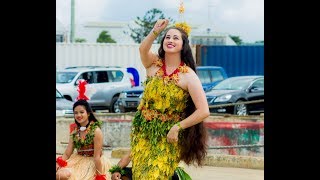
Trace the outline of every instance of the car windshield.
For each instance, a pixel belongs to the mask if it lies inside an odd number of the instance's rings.
[[[245,78],[239,79],[231,78],[222,81],[216,85],[213,89],[214,90],[243,90],[247,88],[252,80],[251,78]]]
[[[76,76],[77,72],[57,72],[56,79],[56,83],[70,83],[74,78]]]
[[[64,98],[60,92],[56,90],[56,98]]]

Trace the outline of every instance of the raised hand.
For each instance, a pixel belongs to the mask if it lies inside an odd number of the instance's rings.
[[[158,19],[153,28],[153,32],[154,31],[159,34],[160,32],[164,30],[167,26],[169,22],[169,20],[167,19]]]

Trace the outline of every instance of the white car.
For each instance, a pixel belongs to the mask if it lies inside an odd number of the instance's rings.
[[[63,95],[67,99],[74,102],[79,94],[77,90],[78,86],[78,80],[83,79],[87,81],[86,89],[86,94],[90,99],[88,101],[91,106],[93,110],[103,110],[107,109],[111,112],[115,112],[114,105],[118,98],[120,93],[124,90],[132,87],[129,75],[126,68],[116,67],[89,66],[88,66],[80,66],[76,67],[69,67],[62,70],[58,70],[56,76],[56,87]]]
[[[72,117],[73,115],[73,102],[70,101],[64,98],[64,97],[56,88],[56,116],[63,117]]]

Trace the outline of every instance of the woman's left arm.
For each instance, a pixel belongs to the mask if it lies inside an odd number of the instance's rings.
[[[203,89],[203,87],[200,80],[197,75],[194,71],[190,71],[192,72],[188,73],[187,89],[190,95],[195,106],[195,111],[188,117],[182,121],[180,123],[181,127],[184,129],[192,126],[201,122],[210,115],[209,109],[205,93]]]
[[[95,130],[94,143],[94,161],[96,169],[96,173],[97,175],[104,174],[104,172],[102,172],[101,153],[102,154],[103,137],[103,135],[101,129],[97,127]]]
[[[171,128],[167,136],[169,142],[174,142],[177,140],[178,136],[179,129],[185,129],[201,122],[210,115],[209,109],[207,101],[206,96],[201,83],[200,80],[197,75],[194,71],[190,71],[184,78],[185,78],[184,82],[185,86],[189,93],[195,106],[195,111],[189,116],[185,119],[179,122],[180,125],[176,124]]]

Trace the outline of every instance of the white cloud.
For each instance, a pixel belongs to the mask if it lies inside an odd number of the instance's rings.
[[[225,21],[235,22],[238,21],[248,22],[263,21],[264,13],[264,4],[263,6],[264,0],[243,0],[243,1],[240,6],[226,6],[225,5],[224,10],[221,15],[221,19]]]
[[[201,24],[212,23],[217,31],[224,31],[229,33],[237,34],[245,41],[263,40],[264,18],[264,0],[183,0],[185,7],[185,12],[184,16],[186,21],[195,24]],[[100,0],[75,0],[76,7],[75,11],[76,15],[76,23],[81,24],[88,21],[130,21],[135,20],[137,16],[143,17],[147,11],[153,8],[157,8],[163,11],[165,15],[177,20],[179,17],[178,10],[179,4],[181,0]],[[71,0],[56,0],[56,10],[57,18],[67,27],[69,27],[70,21],[70,8]]]

